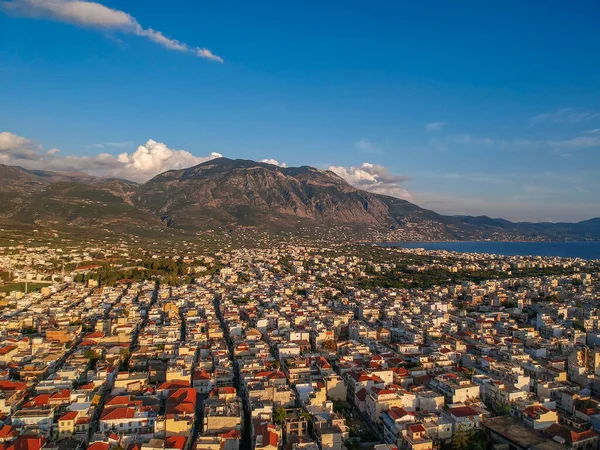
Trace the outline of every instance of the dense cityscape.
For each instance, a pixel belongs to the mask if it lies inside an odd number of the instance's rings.
[[[11,240],[0,251],[0,295],[2,444],[6,450],[53,448],[102,450],[327,449],[484,449],[495,443],[498,449],[596,449],[600,438],[600,312],[597,307],[600,262],[566,258],[517,257],[358,245],[313,246],[297,243],[273,244],[271,249],[232,248],[208,252],[187,241],[154,248],[120,241],[89,246]]]
[[[600,450],[600,1],[405,1],[0,0],[0,450]]]

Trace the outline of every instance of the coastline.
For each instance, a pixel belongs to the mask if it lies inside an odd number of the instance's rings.
[[[429,251],[447,251],[459,253],[473,253],[492,254],[502,256],[549,257],[594,260],[600,259],[600,241],[555,241],[551,242],[527,241],[426,241],[424,242],[380,242],[370,244],[382,247],[400,247],[410,249],[423,249]]]

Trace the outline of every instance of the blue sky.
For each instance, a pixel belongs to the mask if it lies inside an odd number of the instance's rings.
[[[143,181],[161,170],[195,164],[219,153],[230,158],[271,159],[290,165],[311,165],[334,170],[361,188],[403,197],[441,213],[499,216],[514,220],[576,221],[600,215],[600,3],[593,1],[502,2],[306,1],[299,2],[107,1],[96,3],[73,0],[0,0],[0,163],[124,176]]]

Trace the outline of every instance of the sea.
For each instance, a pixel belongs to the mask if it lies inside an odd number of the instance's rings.
[[[590,260],[600,259],[600,242],[504,242],[477,241],[477,242],[399,242],[392,242],[380,243],[379,245],[386,246],[412,248],[422,248],[428,250],[443,250],[466,253],[483,253],[510,256],[538,256],[551,257],[578,258]]]

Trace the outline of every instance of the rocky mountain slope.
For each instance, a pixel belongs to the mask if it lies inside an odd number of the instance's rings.
[[[284,227],[294,221],[382,227],[394,227],[400,217],[437,217],[437,214],[422,209],[406,201],[378,195],[356,189],[334,173],[309,167],[287,168],[251,161],[219,158],[188,169],[166,172],[150,180],[136,191],[134,202],[149,211],[158,214],[172,226],[187,228],[201,228],[230,223],[245,225],[259,225],[265,221],[270,224]]]
[[[97,178],[86,174],[32,171],[17,167],[0,165],[0,217],[13,222],[52,227],[95,227],[125,229],[139,226],[154,227],[163,227],[160,219],[155,216],[139,210],[132,202],[131,197],[139,186],[135,183],[124,180]]]
[[[382,240],[575,240],[600,239],[600,218],[576,224],[541,224],[517,223],[486,217],[456,217],[440,215],[404,200],[359,190],[332,172],[319,170],[308,166],[285,168],[253,161],[218,158],[187,169],[168,171],[157,176],[142,185],[122,180],[109,180],[81,174],[63,174],[35,171],[0,165],[0,216],[17,222],[51,226],[100,227],[111,229],[175,229],[193,233],[208,230],[248,227],[276,230],[295,230],[321,227],[345,229],[352,237]]]

